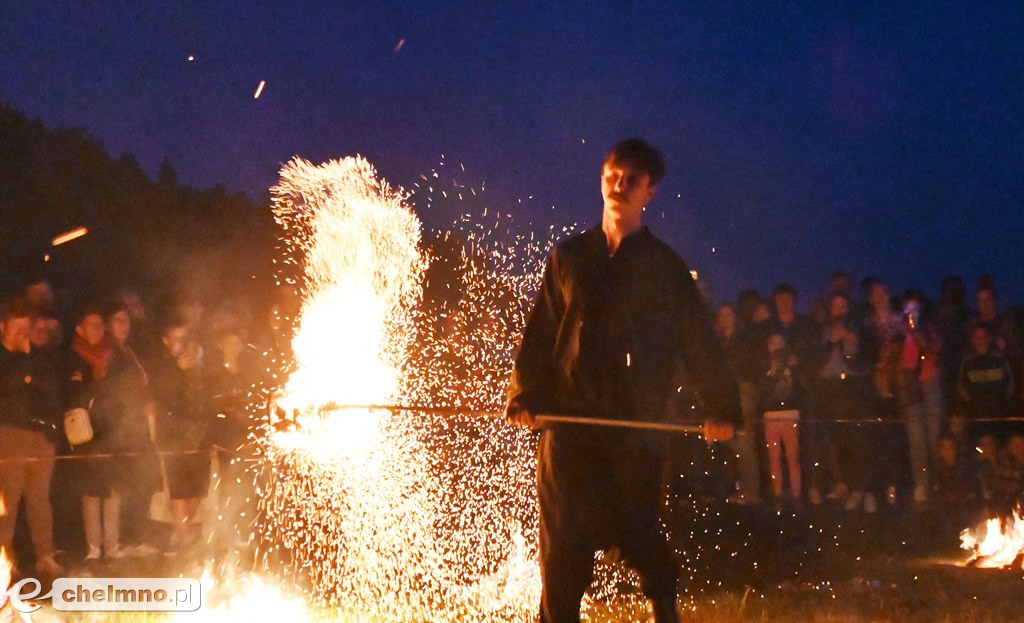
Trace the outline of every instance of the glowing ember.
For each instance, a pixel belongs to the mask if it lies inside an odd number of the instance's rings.
[[[968,564],[985,568],[996,568],[1019,567],[1024,569],[1024,522],[1019,506],[1009,518],[990,518],[974,529],[966,529],[961,534],[961,548],[973,552]]]
[[[79,227],[54,237],[51,242],[54,247],[62,245],[66,243],[84,236],[88,234],[88,229],[85,227]]]

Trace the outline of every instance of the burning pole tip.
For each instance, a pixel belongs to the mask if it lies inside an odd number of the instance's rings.
[[[52,239],[52,246],[56,247],[76,239],[84,236],[88,234],[88,230],[86,227],[82,226],[58,235]]]

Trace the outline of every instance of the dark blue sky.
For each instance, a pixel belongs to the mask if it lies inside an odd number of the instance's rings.
[[[886,277],[896,289],[918,284],[933,292],[944,273],[959,273],[969,280],[990,271],[1010,301],[1024,302],[1024,264],[1018,251],[1024,232],[1021,199],[1024,194],[1024,10],[1019,2],[754,3],[693,2],[549,3],[455,2],[193,3],[41,2],[8,3],[0,19],[0,99],[50,126],[81,126],[114,153],[133,152],[150,173],[168,156],[186,184],[227,186],[259,198],[274,181],[279,164],[296,154],[316,160],[362,152],[395,184],[408,186],[444,159],[466,166],[457,177],[470,186],[486,181],[488,204],[546,231],[548,224],[595,223],[600,209],[597,169],[602,154],[616,139],[639,134],[661,147],[670,171],[651,207],[651,224],[687,261],[711,279],[720,300],[748,285],[768,289],[776,280],[793,280],[809,299],[835,268]],[[442,212],[425,217],[436,227],[452,216]],[[260,100],[252,97],[261,79],[267,82]]]

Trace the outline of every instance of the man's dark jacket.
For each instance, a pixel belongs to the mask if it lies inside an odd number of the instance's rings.
[[[581,416],[649,420],[664,419],[669,394],[676,391],[677,365],[682,364],[705,406],[705,414],[713,420],[738,424],[742,418],[735,379],[713,330],[709,312],[684,261],[645,227],[624,239],[614,256],[609,256],[606,237],[598,226],[559,244],[549,258],[538,299],[525,328],[522,345],[515,363],[509,397],[536,413],[576,414]]]
[[[35,350],[29,353],[12,352],[0,345],[0,425],[44,432],[54,440],[58,437],[57,427],[62,418],[65,387],[62,370],[51,354]]]

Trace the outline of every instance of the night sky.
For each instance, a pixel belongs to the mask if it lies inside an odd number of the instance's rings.
[[[486,183],[486,204],[539,231],[571,223],[595,224],[600,212],[598,169],[602,155],[615,140],[638,134],[659,146],[670,170],[649,210],[649,224],[712,284],[719,301],[750,285],[767,291],[779,279],[796,283],[806,304],[837,267],[850,271],[856,279],[878,273],[898,290],[916,284],[934,293],[943,274],[961,273],[971,286],[980,273],[993,273],[1007,302],[1024,302],[1024,266],[1017,259],[1024,223],[1020,208],[1024,187],[1024,6],[1018,2],[815,2],[517,3],[513,2],[195,3],[34,2],[7,2],[0,20],[0,99],[49,126],[81,126],[115,156],[132,152],[151,175],[169,157],[184,184],[221,185],[262,200],[281,163],[298,154],[315,161],[358,153],[365,155],[395,184],[408,187],[444,159],[447,175],[471,187]],[[442,227],[455,216],[442,209],[423,216],[430,227]],[[259,99],[253,97],[260,80],[267,83]]]

